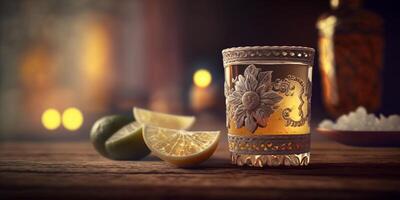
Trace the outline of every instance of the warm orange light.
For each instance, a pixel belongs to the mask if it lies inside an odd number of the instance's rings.
[[[330,3],[330,4],[333,9],[337,9],[339,5],[339,0],[331,0]]]
[[[89,19],[84,23],[81,48],[81,61],[83,75],[81,75],[82,79],[82,98],[85,103],[89,105],[86,109],[99,111],[104,109],[110,99],[109,91],[113,86],[113,69],[111,68],[112,58],[112,37],[110,28],[107,24],[107,20]]]
[[[324,92],[325,100],[334,105],[338,104],[338,96],[336,88],[337,88],[336,77],[335,63],[334,44],[333,38],[335,27],[337,22],[337,18],[333,16],[332,16],[320,21],[317,25],[320,31],[319,47],[320,57],[320,64],[321,74],[323,74],[322,79],[324,85],[329,85]]]
[[[88,78],[95,79],[100,79],[104,77],[107,73],[106,69],[105,69],[108,63],[109,55],[108,43],[109,43],[106,33],[102,27],[96,24],[90,29],[89,29],[84,42],[83,57],[83,61]]]

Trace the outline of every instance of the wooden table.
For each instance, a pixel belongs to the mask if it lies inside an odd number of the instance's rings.
[[[274,198],[285,199],[307,199],[311,198],[334,199],[384,199],[388,197],[400,199],[400,149],[392,148],[359,148],[349,147],[329,142],[313,142],[311,163],[307,168],[289,169],[257,169],[236,167],[230,164],[226,145],[221,145],[212,158],[197,169],[182,169],[176,168],[151,156],[143,161],[113,161],[102,158],[92,149],[91,144],[82,142],[58,143],[19,143],[2,142],[0,146],[0,199],[7,199],[86,199],[164,199],[183,199],[187,200],[198,199],[266,199]]]

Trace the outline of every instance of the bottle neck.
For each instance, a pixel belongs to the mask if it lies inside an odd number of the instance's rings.
[[[332,9],[336,10],[345,9],[358,9],[362,6],[363,2],[363,0],[330,0],[330,4]]]

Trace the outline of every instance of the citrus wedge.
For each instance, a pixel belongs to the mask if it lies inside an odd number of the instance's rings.
[[[220,133],[219,131],[190,131],[171,129],[144,125],[143,132],[144,141],[154,155],[165,161],[180,167],[189,167],[200,163],[208,159],[215,151],[219,141]]]
[[[127,124],[133,121],[131,120],[134,120],[128,117],[117,115],[109,115],[111,116],[106,116],[101,118],[95,122],[91,130],[90,137],[92,143],[94,147],[99,153],[105,157],[110,158],[106,150],[105,143],[113,134]]]
[[[142,125],[137,122],[131,122],[119,130],[108,139],[105,143],[106,150],[110,158],[117,160],[139,160],[150,154],[150,150],[147,147],[143,139],[142,132]]]
[[[133,107],[133,111],[135,118],[139,123],[148,125],[161,127],[175,129],[187,129],[191,127],[195,121],[195,117],[193,116],[188,116],[174,115],[156,112],[144,109]]]

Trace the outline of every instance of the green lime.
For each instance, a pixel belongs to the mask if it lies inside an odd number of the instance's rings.
[[[102,155],[108,158],[110,157],[107,152],[106,150],[105,143],[111,136],[121,128],[132,121],[132,119],[128,117],[124,116],[116,115],[112,115],[110,116],[106,116],[101,118],[95,122],[91,130],[90,137],[92,143],[95,149]]]
[[[137,160],[141,159],[150,154],[150,151],[146,145],[143,138],[142,131],[142,126],[137,122],[133,122],[128,124],[119,130],[112,136],[107,140],[105,145],[109,156],[116,160]]]

